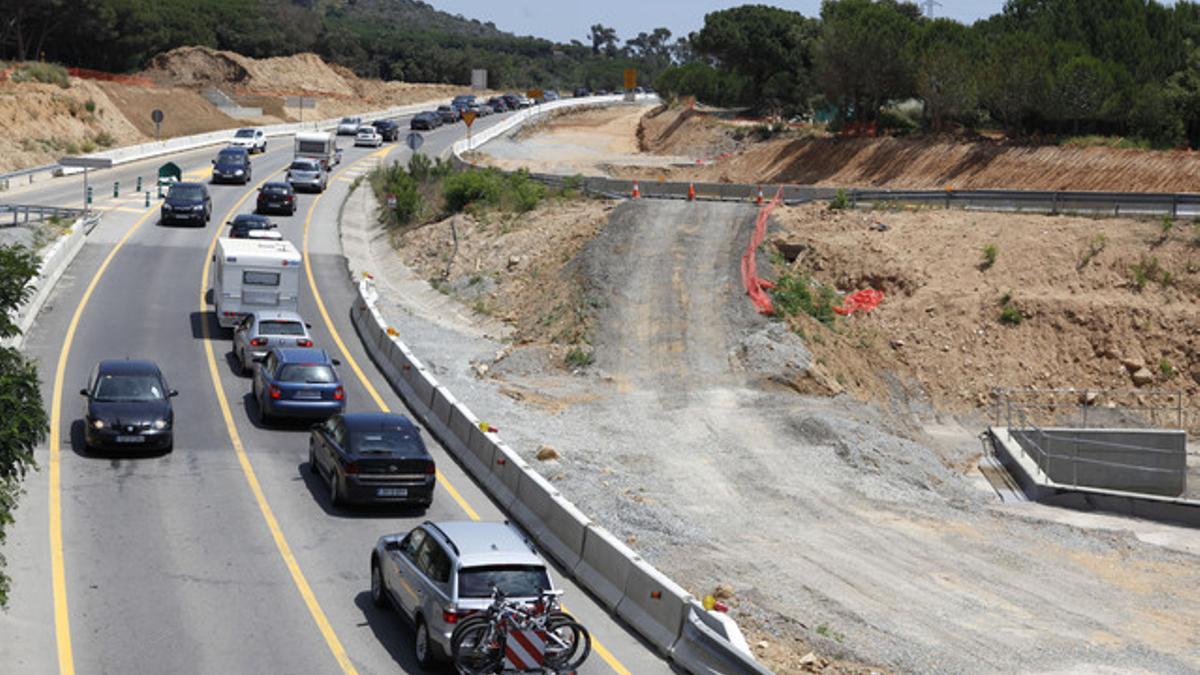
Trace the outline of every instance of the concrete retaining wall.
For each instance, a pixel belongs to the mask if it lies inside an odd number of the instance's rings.
[[[35,292],[16,312],[15,321],[21,333],[1,344],[19,349],[23,347],[27,333],[51,294],[57,282],[84,246],[86,236],[97,224],[99,216],[95,215],[88,218],[80,218],[73,223],[69,231],[41,252],[42,258],[37,276],[31,281]]]
[[[1179,430],[1088,429],[1065,428],[1013,429],[1009,430],[1025,452],[1035,459],[1049,478],[1060,485],[1088,487],[1169,496],[1180,496],[1186,491],[1186,432]]]

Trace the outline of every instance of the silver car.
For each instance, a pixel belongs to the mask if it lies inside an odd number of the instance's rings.
[[[328,181],[328,174],[318,160],[304,158],[295,158],[287,171],[286,180],[296,192],[303,189],[322,192],[326,189]]]
[[[313,346],[313,341],[309,331],[310,326],[296,312],[282,311],[256,311],[244,317],[234,329],[233,340],[233,355],[241,374],[249,374],[253,361],[263,359],[272,347],[288,348]]]
[[[378,540],[371,554],[371,591],[373,602],[380,607],[392,605],[412,621],[415,627],[414,651],[418,664],[425,668],[450,657],[450,639],[460,617],[486,609],[490,605],[493,588],[501,590],[512,600],[535,601],[541,592],[554,590],[546,564],[529,541],[507,523],[460,521],[434,523],[428,521],[406,534],[385,535]]]

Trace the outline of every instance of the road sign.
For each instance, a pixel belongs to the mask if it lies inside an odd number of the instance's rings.
[[[289,96],[285,98],[285,107],[294,108],[300,110],[300,121],[303,122],[305,109],[314,109],[316,106],[316,98],[308,96]]]
[[[487,88],[488,72],[486,69],[473,69],[471,77],[471,86],[473,90],[482,90]]]
[[[637,76],[636,69],[632,68],[628,68],[624,70],[624,88],[627,90],[633,90],[637,85]]]
[[[544,96],[544,91],[541,89],[529,89],[526,96],[536,102],[539,102]]]
[[[477,113],[473,111],[468,110],[462,112],[462,118],[465,124],[469,127],[471,127],[476,118]]]
[[[59,166],[70,167],[90,169],[105,169],[113,167],[113,160],[109,158],[75,157],[69,156],[58,159]]]
[[[387,206],[389,210],[394,210],[397,205],[397,197],[393,194],[389,193],[387,196]]]
[[[420,133],[412,132],[406,136],[405,143],[414,152],[418,150],[423,143],[423,137]]]
[[[161,124],[164,118],[164,113],[159,109],[154,109],[151,113],[151,118],[153,122],[157,124]]]

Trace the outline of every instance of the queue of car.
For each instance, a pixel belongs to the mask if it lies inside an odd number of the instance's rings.
[[[259,188],[253,213],[238,214],[228,221],[228,236],[219,238],[214,257],[213,300],[218,325],[231,329],[231,360],[238,375],[250,377],[249,390],[262,426],[290,419],[309,420],[307,471],[328,487],[330,504],[336,509],[349,504],[389,504],[428,509],[433,500],[439,472],[417,426],[403,414],[348,411],[348,394],[338,371],[341,363],[320,346],[299,310],[301,254],[282,235],[270,215],[295,216],[299,189],[323,192],[341,155],[332,133],[296,134],[295,155],[284,180],[267,182]],[[511,598],[532,600],[554,588],[546,564],[526,537],[508,522],[425,522],[410,531],[381,536],[370,552],[370,597],[378,607],[394,607],[414,625],[414,655],[422,668],[450,658],[450,638],[458,619],[486,608],[494,588]],[[152,360],[106,359],[94,365],[82,390],[84,451],[171,452],[174,446],[174,398],[178,395]],[[253,175],[249,154],[266,150],[266,138],[261,129],[241,129],[213,161],[212,182],[248,183]],[[207,184],[177,181],[169,186],[161,210],[162,221],[204,225],[211,220],[213,205]],[[464,110],[481,115],[520,109],[534,104],[524,95],[509,94],[478,103],[472,95],[413,117],[412,128],[431,130],[461,119]],[[393,120],[381,120],[368,125],[350,116],[338,124],[337,135],[355,135],[355,145],[375,146],[399,140],[400,126]]]

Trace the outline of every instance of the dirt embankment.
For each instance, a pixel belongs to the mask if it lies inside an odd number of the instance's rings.
[[[645,178],[649,172],[674,180],[744,183],[789,183],[810,185],[854,187],[994,189],[1193,192],[1200,183],[1200,155],[1184,151],[1149,151],[1100,147],[1031,146],[999,141],[965,141],[934,138],[838,138],[802,130],[789,131],[768,141],[754,142],[755,134],[743,124],[679,106],[647,115],[638,133],[644,153],[689,154],[703,164],[673,167],[664,173],[656,165],[643,170],[631,167],[614,167],[614,175]]]
[[[886,293],[883,301],[875,310],[837,322],[831,329],[806,316],[793,323],[833,380],[819,383],[826,391],[845,389],[881,402],[896,397],[899,380],[915,381],[940,410],[986,406],[990,387],[1009,386],[1170,389],[1183,391],[1190,401],[1200,392],[1200,311],[1193,301],[1200,293],[1200,226],[1131,220],[932,210],[878,212],[832,211],[822,204],[777,209],[770,239],[791,261],[788,266],[844,293],[869,287]]]

